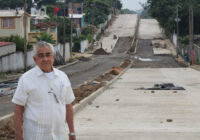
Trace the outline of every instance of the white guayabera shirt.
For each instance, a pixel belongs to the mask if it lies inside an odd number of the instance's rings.
[[[17,88],[12,100],[13,103],[24,106],[25,108],[24,113],[23,134],[24,140],[66,140],[67,138],[66,110],[66,104],[71,104],[75,98],[68,78],[66,74],[59,70],[53,68],[53,73],[50,74],[51,76],[42,72],[38,66],[37,66],[32,69],[24,74],[19,80]]]

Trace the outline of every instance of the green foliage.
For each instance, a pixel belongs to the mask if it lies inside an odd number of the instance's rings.
[[[189,36],[188,35],[186,36],[180,37],[179,40],[181,43],[181,44],[188,45],[189,43]]]
[[[93,38],[93,37],[90,33],[89,35],[88,33],[87,38],[90,44],[92,42]]]
[[[17,7],[22,7],[24,3],[24,0],[0,0],[0,7],[1,9],[5,8],[9,8],[14,9]]]
[[[44,33],[37,35],[39,36],[35,36],[32,38],[34,38],[38,41],[43,41],[53,44],[57,43],[56,42],[56,40],[54,40],[52,35],[45,32]]]
[[[123,9],[119,12],[122,14],[137,14],[135,11],[127,9]]]
[[[85,17],[85,21],[90,24],[96,25],[97,27],[97,25],[105,22],[107,18],[108,15],[113,12],[112,9],[114,7],[119,8],[117,9],[121,9],[122,5],[120,0],[84,0],[84,13],[86,14]]]
[[[200,4],[200,0],[148,0],[147,2],[150,14],[152,17],[157,19],[162,27],[165,29],[166,33],[170,34],[171,33],[176,29],[176,23],[174,20],[176,17],[176,9],[178,5],[179,9],[179,17],[181,20],[181,22],[179,22],[179,34],[182,36],[184,36],[188,34],[189,32],[189,6],[191,5],[193,6],[194,16],[194,32],[195,34],[199,34],[200,32],[200,30],[196,30],[199,28],[200,23],[199,12]]]
[[[54,15],[54,6],[52,5],[47,5],[46,8],[46,13],[49,15]]]
[[[81,38],[76,36],[76,37],[73,38],[73,41],[74,45],[72,49],[73,52],[79,52],[80,50],[80,46]]]
[[[16,51],[24,51],[24,38],[23,38],[18,35],[11,35],[10,37],[6,38],[2,38],[0,39],[1,41],[12,42],[16,44]],[[32,45],[28,44],[27,47],[27,49],[31,49],[32,47]]]
[[[0,72],[0,76],[5,76],[6,74],[2,72]]]
[[[83,28],[82,27],[81,34],[87,35],[88,34],[93,34],[92,28],[89,27],[89,26],[87,26]]]

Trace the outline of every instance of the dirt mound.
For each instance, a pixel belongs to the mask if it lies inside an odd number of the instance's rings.
[[[92,54],[99,55],[108,55],[110,53],[108,53],[102,48],[98,49]]]
[[[0,140],[10,140],[14,139],[14,123],[13,119],[11,120],[7,123],[7,124],[0,128],[0,133],[1,131],[0,136]]]

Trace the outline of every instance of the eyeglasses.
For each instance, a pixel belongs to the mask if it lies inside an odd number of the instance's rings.
[[[46,53],[40,53],[36,55],[40,58],[44,58],[46,56],[48,58],[52,56],[53,54],[50,52]]]

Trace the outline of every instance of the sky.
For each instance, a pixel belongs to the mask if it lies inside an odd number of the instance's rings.
[[[123,5],[122,9],[123,7],[123,9],[126,8],[130,9],[131,10],[138,10],[142,9],[142,8],[139,3],[139,2],[144,3],[148,1],[146,0],[121,0],[121,1]]]

